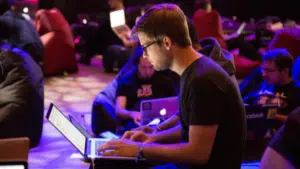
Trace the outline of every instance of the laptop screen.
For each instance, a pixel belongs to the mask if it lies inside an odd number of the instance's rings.
[[[111,26],[112,28],[124,25],[126,24],[125,18],[125,14],[124,10],[120,10],[116,11],[110,12],[110,20]]]
[[[25,169],[25,166],[23,165],[0,165],[0,169]]]
[[[84,134],[80,132],[80,130],[73,125],[65,115],[52,104],[51,104],[47,115],[47,119],[66,137],[83,155],[85,155],[85,151],[86,143],[87,140]]]
[[[12,162],[0,162],[0,169],[28,169],[28,167],[27,162],[16,162],[10,161]]]

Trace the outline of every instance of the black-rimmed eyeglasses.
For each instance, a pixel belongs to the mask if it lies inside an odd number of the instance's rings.
[[[143,51],[147,54],[147,48],[156,43],[158,42],[156,41],[153,42],[147,45],[142,47]]]

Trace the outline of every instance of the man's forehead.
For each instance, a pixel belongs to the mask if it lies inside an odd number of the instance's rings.
[[[137,35],[141,44],[144,45],[143,43],[146,43],[151,41],[151,40],[146,34],[142,33],[138,33]]]

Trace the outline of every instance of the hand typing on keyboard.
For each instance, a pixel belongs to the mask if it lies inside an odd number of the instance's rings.
[[[100,155],[107,156],[113,156],[130,157],[137,157],[142,145],[142,143],[139,143],[135,142],[125,139],[114,139],[116,140],[112,140],[100,146],[97,151],[103,153]]]

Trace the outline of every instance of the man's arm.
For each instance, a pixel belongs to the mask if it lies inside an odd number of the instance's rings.
[[[124,46],[129,48],[134,47],[138,45],[138,42],[133,40],[130,40],[126,38],[123,38],[121,39],[124,45]]]
[[[287,120],[287,116],[283,115],[276,114],[276,117],[275,118],[280,121],[285,122],[283,121]]]
[[[125,108],[126,108],[127,97],[125,96],[118,96],[116,101],[116,105],[115,109],[116,115],[120,118],[125,120],[129,119],[133,119],[134,122],[138,125],[140,125],[141,113],[139,112],[126,110]]]
[[[150,138],[151,142],[169,143],[175,143],[180,141],[181,137],[181,125],[177,125],[177,126],[163,131],[152,134],[150,134]]]
[[[145,144],[144,147],[143,154],[147,159],[151,159],[160,161],[169,162],[188,164],[202,165],[207,163],[210,157],[215,138],[218,125],[209,125],[205,126],[190,126],[189,139],[189,143],[183,143],[167,145],[151,144]]]
[[[124,134],[122,138],[125,139],[129,139],[136,142],[140,142],[147,143],[151,142],[170,143],[177,143],[180,141],[181,135],[181,125],[177,125],[177,126],[167,130],[161,132],[157,132],[152,134],[147,134],[143,131],[138,131],[140,130],[134,131],[129,131]]]
[[[130,112],[125,109],[126,107],[127,97],[125,96],[118,96],[116,100],[116,104],[115,109],[116,114],[119,118],[124,119],[124,120],[129,119],[131,118],[130,113]]]
[[[178,123],[180,119],[180,117],[176,114],[174,115],[173,115],[162,123],[157,125],[156,128],[156,130],[160,131],[169,129],[175,127]]]
[[[262,158],[260,166],[260,169],[295,169],[292,164],[276,151],[273,148],[269,147],[268,147],[265,152]]]

